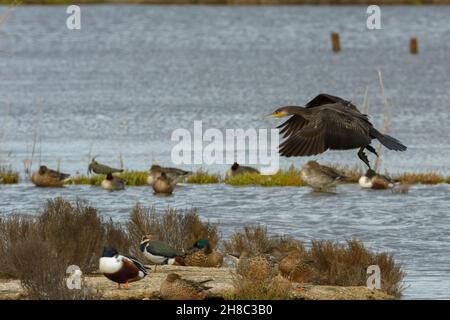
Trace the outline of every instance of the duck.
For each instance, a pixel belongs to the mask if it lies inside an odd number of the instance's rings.
[[[119,290],[122,283],[127,290],[129,283],[141,280],[147,276],[148,272],[144,265],[134,257],[130,257],[119,254],[117,250],[111,247],[105,247],[103,250],[102,256],[99,260],[99,271],[104,274],[105,277],[117,284]]]
[[[164,264],[173,265],[185,265],[184,259],[185,253],[175,249],[165,242],[157,239],[156,235],[147,235],[142,237],[140,245],[140,250],[146,258],[155,264],[155,272],[156,270],[156,266]]]
[[[165,172],[162,172],[160,176],[156,179],[152,186],[155,193],[155,194],[164,195],[171,195],[173,192],[175,188],[177,181],[172,179],[167,176]]]
[[[214,279],[210,279],[199,281],[184,279],[179,275],[175,273],[169,273],[166,278],[161,284],[160,289],[160,297],[165,300],[204,300],[207,294],[206,291],[213,288],[205,285]]]
[[[305,183],[316,191],[323,192],[327,192],[334,189],[339,182],[346,179],[346,177],[338,172],[333,168],[322,165],[315,161],[308,161],[302,168],[300,174],[301,178]]]
[[[267,116],[276,118],[289,117],[289,119],[277,127],[285,139],[279,146],[279,152],[281,156],[289,157],[300,156],[308,156],[320,154],[329,150],[342,150],[359,149],[357,156],[371,169],[367,155],[363,152],[366,150],[378,156],[376,151],[371,144],[372,140],[376,139],[384,146],[390,150],[399,151],[404,151],[408,148],[398,140],[377,130],[372,124],[366,114],[361,113],[354,104],[340,97],[324,93],[321,93],[304,106],[281,106]]]
[[[192,172],[183,170],[182,169],[167,167],[162,167],[159,165],[152,165],[149,171],[149,173],[147,177],[147,183],[152,186],[161,175],[163,173],[165,173],[168,178],[174,181],[175,184],[183,180],[187,177],[192,174]]]
[[[126,182],[127,181],[123,179],[116,176],[113,176],[112,173],[108,173],[105,178],[101,183],[101,187],[106,190],[110,191],[114,191],[123,190],[125,189]]]
[[[96,161],[95,156],[91,161],[88,167],[88,174],[90,174],[93,172],[97,174],[101,174],[106,175],[110,173],[120,173],[124,171],[123,169],[118,169],[110,167],[106,165],[100,163]]]
[[[206,239],[198,239],[194,244],[188,251],[184,260],[187,266],[206,267],[222,267],[224,255],[218,252],[212,248],[210,242]]]
[[[249,173],[260,174],[260,171],[252,167],[239,165],[237,162],[234,162],[233,164],[227,172],[227,177],[230,177],[235,176],[240,174]]]
[[[383,189],[389,189],[393,188],[395,184],[393,180],[386,176],[378,174],[373,170],[369,169],[364,175],[360,177],[358,182],[361,187],[363,188],[378,189],[378,190]]]
[[[61,172],[50,169],[44,165],[39,166],[39,170],[33,173],[31,179],[32,183],[39,187],[64,187],[64,180],[70,177],[70,174],[61,173]]]
[[[300,287],[298,288],[301,292],[304,288],[304,282],[308,280],[312,276],[313,272],[312,265],[315,262],[312,260],[304,259],[301,254],[298,250],[292,249],[294,250],[289,251],[286,256],[281,259],[278,265],[278,269],[281,275],[287,279],[293,282],[300,283]]]
[[[246,250],[243,250],[239,256],[236,263],[236,273],[245,278],[248,278],[258,282],[267,281],[265,280],[271,278],[276,275],[276,268],[277,260],[272,256],[268,254],[258,253],[253,254]]]

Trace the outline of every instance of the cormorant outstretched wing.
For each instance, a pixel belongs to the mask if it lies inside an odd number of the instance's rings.
[[[314,98],[305,105],[306,108],[311,108],[318,107],[324,105],[337,103],[341,104],[345,108],[349,108],[353,111],[360,113],[356,106],[351,103],[351,102],[336,96],[334,96],[329,94],[321,93]],[[292,135],[299,130],[305,125],[306,121],[302,116],[298,115],[294,115],[276,128],[280,128],[280,134],[283,134],[283,138],[286,138]]]
[[[300,130],[297,130],[282,143],[279,150],[280,154],[287,157],[294,156],[306,156],[319,154],[324,152],[328,149],[332,149],[343,150],[356,148],[370,144],[371,138],[369,133],[371,126],[366,117],[360,113],[350,112],[348,113],[343,110],[344,106],[339,103],[320,106],[313,119],[303,125]]]

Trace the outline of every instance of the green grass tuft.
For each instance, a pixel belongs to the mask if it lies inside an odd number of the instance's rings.
[[[213,184],[220,183],[222,179],[220,175],[218,174],[210,174],[206,171],[200,169],[192,175],[188,177],[186,181],[187,183],[196,184]]]
[[[436,184],[445,183],[445,178],[444,176],[437,173],[432,172],[424,173],[412,173],[406,172],[408,173],[404,173],[394,176],[394,179],[399,181],[400,183],[405,184],[425,184],[432,185]]]
[[[225,183],[235,186],[253,185],[266,186],[304,186],[304,182],[300,179],[300,170],[292,166],[286,170],[279,170],[276,174],[272,175],[262,175],[255,173],[246,173],[226,178]]]
[[[17,184],[19,181],[19,173],[15,171],[8,167],[0,167],[0,184]]]
[[[127,182],[127,186],[147,186],[147,177],[148,173],[145,171],[127,171],[119,174],[114,174],[117,176],[126,180]],[[66,184],[80,184],[87,185],[100,186],[102,181],[105,179],[106,175],[94,175],[89,177],[82,175],[72,177],[66,181]]]

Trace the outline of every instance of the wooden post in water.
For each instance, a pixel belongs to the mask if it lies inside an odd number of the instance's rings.
[[[418,43],[417,38],[414,37],[410,39],[410,53],[413,54],[418,54]]]
[[[331,35],[332,47],[333,52],[339,52],[341,50],[340,43],[340,38],[339,33],[335,32],[334,31]]]

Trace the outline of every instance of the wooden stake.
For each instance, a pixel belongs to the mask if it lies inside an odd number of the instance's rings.
[[[417,38],[414,37],[410,39],[410,53],[413,54],[418,54],[418,43]]]
[[[340,43],[340,38],[339,33],[334,32],[331,34],[332,48],[333,52],[339,52],[341,50]]]

